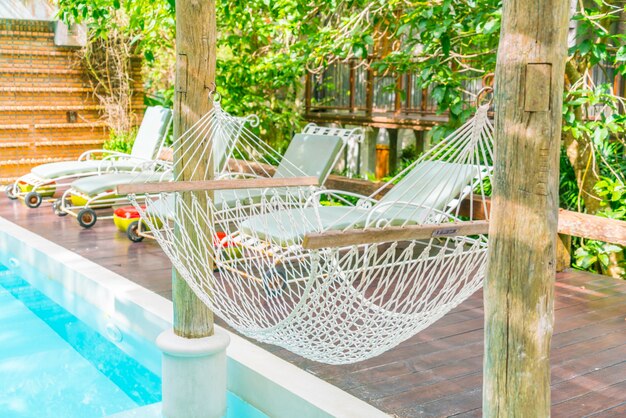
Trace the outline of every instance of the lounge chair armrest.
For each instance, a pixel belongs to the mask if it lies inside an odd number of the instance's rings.
[[[100,149],[89,150],[84,152],[79,156],[78,161],[91,160],[93,155],[102,154],[103,158],[120,157],[126,158],[130,158],[130,154],[123,153],[116,151]]]
[[[152,183],[132,183],[118,186],[117,190],[120,195],[155,193],[170,192],[231,190],[244,189],[294,187],[311,186],[317,186],[320,180],[316,177],[290,177],[286,178],[268,178],[245,180],[215,180],[193,181],[162,182]]]
[[[133,172],[140,171],[163,171],[167,172],[173,170],[173,163],[163,160],[147,160],[147,161],[137,164],[133,170]]]
[[[216,177],[215,180],[238,179],[236,178],[252,179],[256,179],[269,178],[267,177],[261,176],[255,173],[241,172],[230,172],[228,173],[223,173]]]
[[[365,224],[368,227],[382,227],[390,223],[391,219],[380,218],[379,216],[386,208],[397,207],[409,208],[412,207],[416,209],[424,209],[428,210],[428,217],[426,217],[422,223],[442,222],[449,221],[456,222],[460,220],[451,214],[438,209],[426,206],[413,202],[396,201],[390,202],[378,203],[374,211],[369,211]],[[372,217],[374,217],[375,222],[372,224]]]
[[[140,164],[151,163],[157,160],[151,159],[147,159],[139,157],[134,157],[129,154],[121,153],[117,152],[113,152],[112,154],[107,155],[102,158],[102,161],[106,160],[109,161],[114,161],[122,159],[123,160],[130,160],[134,162],[138,165]],[[159,160],[160,161],[166,161],[164,160]]]
[[[318,203],[321,195],[326,195],[331,196],[350,206],[370,206],[377,203],[377,200],[369,196],[362,195],[357,193],[334,189],[320,189],[312,194],[309,198],[305,204],[305,206],[309,206]],[[357,198],[357,203],[355,204],[346,198]]]
[[[157,169],[161,169],[167,171],[173,171],[173,163],[169,161],[163,160],[154,160],[154,165]]]

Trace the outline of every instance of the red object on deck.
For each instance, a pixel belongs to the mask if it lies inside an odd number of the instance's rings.
[[[125,219],[131,219],[140,218],[140,215],[138,211],[135,207],[131,206],[124,206],[126,207],[122,207],[115,209],[114,213],[117,217]],[[142,209],[145,209],[145,206],[142,206]]]
[[[216,246],[220,244],[220,243],[227,235],[224,231],[219,231],[215,233],[214,238],[214,245]],[[231,240],[227,240],[223,245],[223,248],[226,248],[237,245],[229,241]]]

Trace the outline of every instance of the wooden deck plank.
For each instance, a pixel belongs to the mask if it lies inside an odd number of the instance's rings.
[[[626,378],[626,361],[604,368],[592,371],[583,375],[577,376],[577,384],[573,384],[568,380],[553,385],[552,404],[556,405],[590,393],[601,391],[615,384],[623,382]],[[606,405],[610,407],[615,405]]]
[[[599,418],[622,418],[626,416],[626,402],[621,404],[614,407],[594,414],[588,415],[588,417]]]
[[[418,379],[420,386],[440,378],[451,378],[458,377],[468,374],[480,372],[482,367],[482,352],[478,355],[470,358],[464,358],[460,361],[452,361],[443,365],[430,369],[426,366],[422,369],[415,370],[415,365],[408,365],[407,361],[393,363],[380,367],[347,374],[330,380],[333,384],[338,384],[345,388],[353,389],[354,394],[364,395],[372,392],[372,387],[378,387],[378,395],[387,396],[404,391],[416,386],[415,383]],[[624,318],[617,318],[598,325],[575,330],[576,334],[564,333],[576,341],[578,339],[589,339],[599,335],[604,335],[611,332],[619,334],[623,330],[614,325],[624,325]],[[573,343],[568,339],[561,338],[553,340],[553,354],[558,354],[558,350]],[[580,373],[574,373],[570,364],[569,374],[561,373],[556,375],[553,384],[577,377]],[[463,345],[462,338],[465,334],[459,334],[457,344]],[[419,353],[427,351],[420,345]],[[470,341],[471,337],[467,335],[469,343],[475,344],[476,341]],[[590,370],[590,365],[585,365],[584,371]],[[598,363],[595,368],[605,367]],[[456,359],[457,355],[450,355],[451,358]],[[479,338],[482,342],[482,331]],[[578,357],[566,359],[570,361]],[[382,385],[384,380],[388,386]],[[588,338],[585,333],[591,334]],[[609,366],[614,364],[609,362]]]
[[[483,325],[482,291],[479,291],[432,326],[393,349],[373,359],[347,366],[332,366],[311,362],[281,348],[264,344],[259,345],[292,363],[398,417],[439,417],[443,416],[480,417],[482,373]],[[557,275],[556,290],[556,317],[552,348],[553,416],[581,416],[585,414],[601,417],[626,416],[626,384],[619,379],[626,374],[626,282],[576,271],[566,271]],[[60,218],[53,215],[49,205],[31,211],[18,202],[11,202],[0,195],[0,215],[132,280],[167,298],[171,298],[171,264],[154,241],[147,240],[139,244],[132,243],[108,221],[101,221],[91,230],[82,230],[72,217]]]
[[[591,391],[583,395],[555,405],[554,410],[551,415],[556,418],[562,417],[569,418],[576,416],[580,417],[602,412],[606,411],[623,403],[622,398],[626,392],[626,380],[621,382],[601,389]]]

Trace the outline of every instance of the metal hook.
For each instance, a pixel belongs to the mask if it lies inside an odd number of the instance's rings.
[[[480,107],[483,96],[492,93],[492,94],[486,105],[491,105],[493,101],[493,94],[494,90],[493,87],[487,86],[485,87],[484,87],[477,93],[476,98],[476,107]]]
[[[493,86],[495,79],[495,74],[493,73],[486,73],[482,78],[482,82],[483,86],[492,87],[494,87]]]
[[[221,100],[221,96],[217,91],[217,87],[215,82],[211,82],[209,88],[210,89],[208,94],[209,100],[210,100],[214,103],[219,103]]]

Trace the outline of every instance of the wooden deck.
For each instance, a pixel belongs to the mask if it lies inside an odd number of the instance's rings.
[[[429,328],[392,350],[374,359],[347,366],[329,366],[308,361],[277,347],[264,345],[269,351],[397,417],[437,417],[444,416],[480,417],[482,374],[483,328],[482,292],[478,292],[460,306]],[[626,417],[626,282],[571,270],[557,275],[556,290],[556,323],[552,346],[552,396],[554,417]],[[130,279],[167,298],[171,298],[170,264],[155,242],[132,243],[109,222],[103,221],[91,230],[82,230],[72,217],[60,218],[54,216],[49,205],[32,211],[18,202],[11,202],[1,195],[0,215]]]

